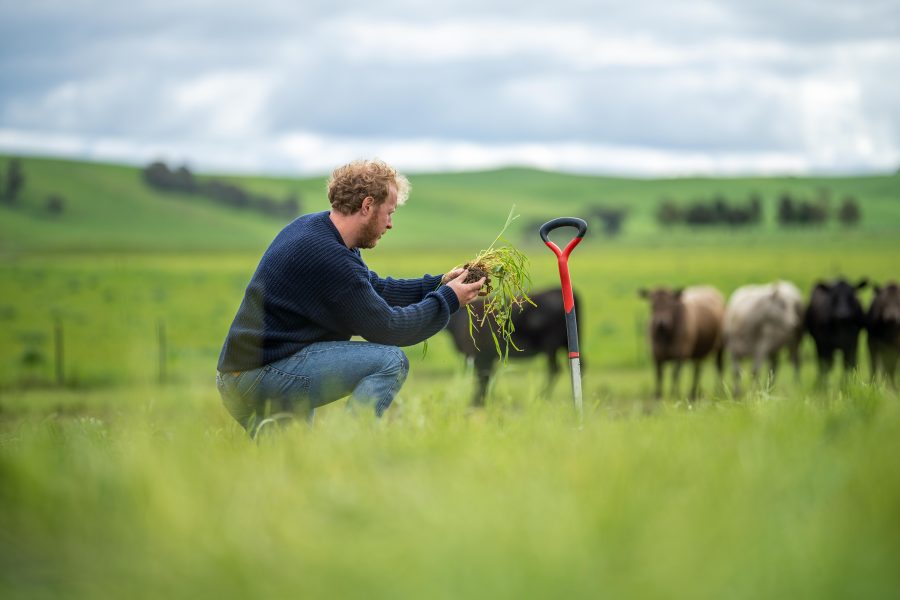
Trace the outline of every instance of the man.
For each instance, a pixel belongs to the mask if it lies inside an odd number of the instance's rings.
[[[366,267],[359,248],[374,248],[383,234],[392,227],[392,213],[406,201],[410,187],[407,179],[382,161],[356,161],[335,170],[327,186],[332,210],[301,216],[286,226],[275,238],[260,261],[228,333],[218,363],[217,385],[227,411],[252,435],[280,418],[300,414],[311,417],[315,408],[349,395],[351,408],[365,408],[380,417],[389,406],[407,377],[409,362],[398,346],[414,345],[445,328],[452,313],[476,298],[485,280],[464,284],[467,272],[458,268],[446,274],[407,280],[383,279]],[[349,341],[354,335],[363,337],[367,342]]]

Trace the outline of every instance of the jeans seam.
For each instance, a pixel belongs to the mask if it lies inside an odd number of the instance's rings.
[[[259,371],[254,381],[248,388],[245,392],[237,395],[240,400],[246,400],[259,384],[266,372],[267,367],[262,367]]]
[[[277,373],[293,380],[301,381],[305,381],[307,383],[307,387],[309,387],[310,377],[305,375],[300,375],[287,372],[270,365],[267,365],[268,370],[273,371]]]
[[[382,406],[386,399],[384,397],[376,403],[376,411],[379,416],[389,407],[399,390],[399,386],[401,378],[405,380],[408,370],[404,365],[404,361],[407,360],[404,353],[400,349],[395,349],[395,355],[398,359],[399,371],[397,375],[394,379],[387,400],[386,405]]]

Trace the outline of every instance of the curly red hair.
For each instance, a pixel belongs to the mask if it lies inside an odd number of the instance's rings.
[[[397,204],[402,205],[408,197],[411,186],[407,178],[382,161],[377,160],[357,160],[334,170],[327,186],[328,197],[333,209],[345,215],[354,214],[360,209],[365,198],[371,196],[378,205],[384,203],[388,198],[390,186],[394,185],[397,190]]]

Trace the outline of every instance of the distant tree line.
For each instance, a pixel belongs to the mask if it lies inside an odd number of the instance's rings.
[[[0,204],[10,207],[16,207],[22,205],[21,193],[25,185],[26,179],[25,173],[20,159],[14,157],[9,160],[5,169],[0,169]],[[52,216],[58,216],[64,212],[66,202],[63,196],[54,192],[45,199],[43,209]]]
[[[292,218],[300,214],[302,207],[298,195],[292,194],[280,201],[270,196],[252,193],[233,183],[216,179],[198,180],[185,165],[172,170],[163,162],[156,161],[145,167],[142,173],[145,183],[152,188],[164,192],[176,192],[207,197],[217,203],[232,208],[253,210],[274,218]]]
[[[671,199],[665,198],[659,203],[656,213],[656,219],[662,225],[667,227],[678,224],[684,224],[700,226],[714,226],[718,225],[737,226],[745,226],[759,224],[762,219],[762,201],[758,194],[752,194],[745,202],[730,201],[722,195],[717,195],[710,199],[696,199],[684,205],[680,205]]]
[[[779,224],[783,226],[808,225],[819,225],[825,223],[831,215],[830,202],[830,196],[827,191],[821,191],[816,199],[811,200],[796,198],[786,192],[779,197],[777,214]],[[857,201],[852,195],[843,198],[835,216],[844,226],[855,226],[861,218],[861,211]]]
[[[614,237],[621,233],[625,221],[628,215],[628,209],[623,207],[599,204],[593,204],[582,209],[573,215],[584,219],[591,226],[593,231],[598,231],[595,227],[600,226],[598,230],[608,237]],[[542,225],[555,217],[549,215],[545,217],[528,219],[521,224],[522,238],[527,242],[536,242],[540,240],[538,233]]]
[[[608,237],[616,237],[621,231],[627,216],[628,212],[626,208],[598,204],[589,206],[585,211],[586,215],[585,220],[590,223],[599,221],[601,225],[603,233]]]
[[[680,204],[669,198],[660,199],[656,212],[656,219],[659,224],[665,227],[681,224],[696,226],[747,226],[760,224],[763,217],[762,199],[758,193],[752,193],[745,202],[734,202],[721,195],[717,195],[710,199],[697,199],[685,204]],[[811,226],[825,223],[831,217],[830,202],[830,191],[821,188],[814,199],[797,198],[788,193],[781,194],[777,201],[777,222],[782,226]],[[861,218],[861,210],[858,202],[852,195],[844,197],[834,216],[845,226],[855,226]]]

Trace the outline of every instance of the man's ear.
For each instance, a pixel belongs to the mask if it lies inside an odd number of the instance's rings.
[[[375,203],[374,198],[368,195],[363,201],[361,205],[361,212],[365,217],[373,207]]]

